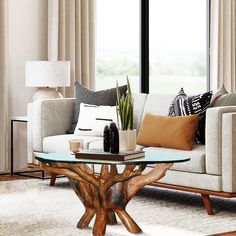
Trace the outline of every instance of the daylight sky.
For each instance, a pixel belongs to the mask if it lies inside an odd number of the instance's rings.
[[[177,48],[181,50],[200,50],[205,48],[206,40],[206,0],[150,0],[150,49],[153,51],[160,49],[168,49],[172,50]],[[97,49],[98,53],[104,51],[137,51],[139,47],[139,0],[97,0]]]

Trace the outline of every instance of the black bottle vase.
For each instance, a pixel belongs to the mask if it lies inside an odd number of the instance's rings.
[[[104,152],[110,152],[110,128],[107,124],[104,129],[103,138],[103,146]]]
[[[117,153],[119,153],[119,133],[116,125],[113,121],[110,125],[110,152],[114,154]]]

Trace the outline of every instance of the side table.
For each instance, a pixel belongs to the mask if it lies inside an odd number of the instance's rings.
[[[14,138],[14,123],[17,122],[21,122],[27,123],[27,121],[28,121],[26,116],[16,116],[11,118],[11,128],[10,126],[11,132],[11,153],[10,168],[10,172],[11,176],[16,175],[24,176],[28,177],[41,179],[43,180],[45,179],[44,174],[44,170],[40,168],[29,168],[22,170],[14,171],[14,144],[13,146]],[[41,172],[41,177],[30,175],[26,174],[28,173],[32,173],[35,172]]]

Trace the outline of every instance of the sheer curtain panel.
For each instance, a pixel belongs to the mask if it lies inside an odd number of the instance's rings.
[[[216,90],[221,84],[223,82],[227,90],[231,92],[236,90],[236,73],[236,35],[236,0],[212,0],[211,3],[211,21],[210,29],[211,27],[210,38],[210,61],[210,81],[211,89]]]
[[[48,60],[67,60],[71,61],[71,86],[68,88],[60,88],[61,91],[65,97],[74,97],[74,82],[77,81],[88,88],[93,89],[95,88],[95,19],[95,6],[96,8],[95,0],[49,0],[48,4]]]
[[[0,169],[1,171],[6,170],[7,166],[8,154],[8,141],[7,143],[8,137],[8,128],[7,130],[8,124],[8,86],[6,68],[6,60],[7,54],[6,39],[7,35],[6,31],[7,17],[7,1],[5,0],[0,0],[0,56],[0,109],[0,151]]]

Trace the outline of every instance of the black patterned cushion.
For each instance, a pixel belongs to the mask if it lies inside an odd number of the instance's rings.
[[[205,144],[205,116],[206,110],[210,103],[212,95],[212,91],[197,95],[191,96],[187,96],[185,93],[183,88],[181,88],[181,89],[170,105],[168,115],[171,116],[184,116],[188,115],[199,114],[200,119],[198,123],[198,126],[195,137],[195,138],[198,144],[199,143]]]

